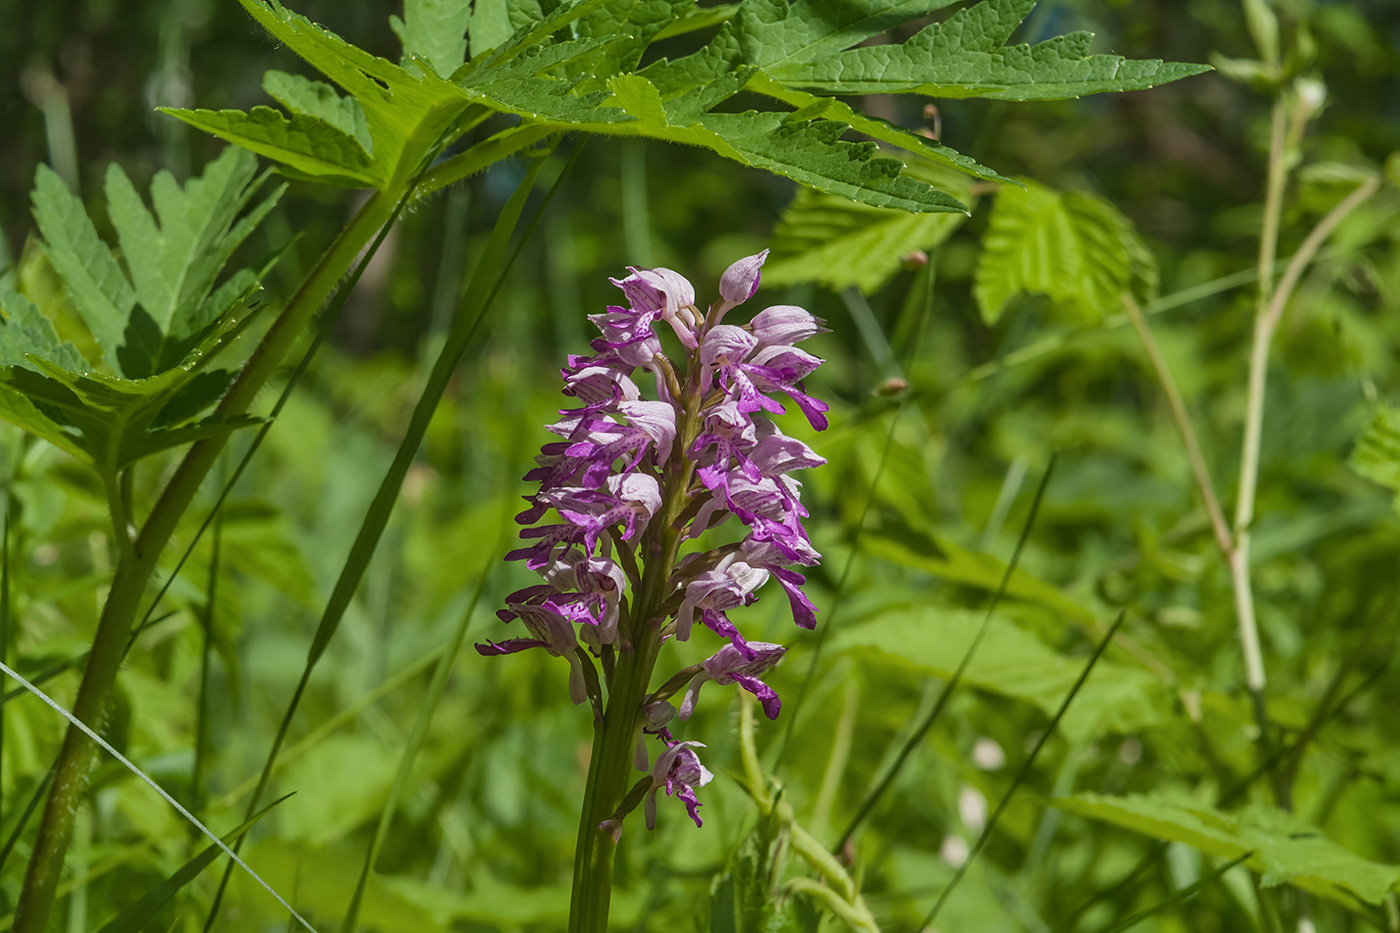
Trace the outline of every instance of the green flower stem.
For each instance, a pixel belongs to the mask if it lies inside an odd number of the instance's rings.
[[[121,552],[72,712],[88,726],[98,731],[145,588],[169,539],[227,440],[227,434],[199,441],[189,449],[131,547]],[[220,404],[218,415],[244,413],[359,253],[390,216],[401,192],[373,194],[339,235],[265,336]],[[70,726],[65,735],[15,916],[15,933],[44,933],[72,833],[76,812],[94,756],[94,745],[78,728]]]
[[[665,479],[661,509],[642,538],[639,551],[647,561],[638,593],[631,607],[629,631],[622,634],[605,710],[596,728],[580,821],[574,865],[569,933],[607,933],[617,833],[599,827],[616,813],[632,783],[634,755],[642,724],[642,712],[659,651],[665,619],[660,615],[681,543],[681,531],[677,525],[688,499],[686,494],[694,475],[694,461],[684,455],[673,458],[673,470]],[[675,450],[688,451],[699,429],[700,390],[693,380],[686,386],[684,414],[679,418]],[[691,359],[690,373],[698,372],[698,359]]]

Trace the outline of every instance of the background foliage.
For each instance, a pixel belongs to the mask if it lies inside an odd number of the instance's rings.
[[[818,642],[794,637],[770,596],[746,612],[745,629],[797,644],[772,682],[789,702],[779,723],[760,727],[759,750],[803,826],[831,843],[961,659],[1011,553],[1052,450],[1059,459],[1006,599],[949,712],[919,744],[846,852],[884,929],[917,929],[1117,612],[1128,618],[937,922],[945,931],[1103,930],[1205,877],[1198,895],[1142,922],[1143,931],[1263,929],[1304,912],[1320,930],[1396,929],[1400,823],[1392,599],[1400,537],[1397,417],[1400,274],[1394,188],[1386,188],[1346,220],[1304,280],[1277,334],[1267,407],[1252,568],[1278,741],[1309,740],[1283,786],[1253,776],[1260,744],[1242,679],[1229,584],[1155,375],[1116,298],[1125,289],[1142,300],[1195,421],[1216,488],[1233,501],[1254,298],[1252,280],[1269,134],[1267,104],[1242,62],[1256,54],[1238,4],[1043,0],[1016,37],[1029,42],[1083,28],[1099,33],[1094,51],[1223,65],[1220,71],[1147,92],[1045,103],[870,97],[863,106],[1028,182],[1025,190],[927,172],[975,208],[971,215],[898,213],[838,200],[684,146],[614,137],[591,142],[522,255],[436,416],[362,589],[312,681],[272,790],[294,794],[254,827],[247,859],[319,926],[337,925],[420,708],[437,707],[367,893],[365,930],[552,930],[563,927],[587,726],[564,692],[562,666],[526,654],[506,665],[463,655],[439,699],[430,691],[433,662],[467,612],[470,638],[490,635],[491,613],[523,579],[500,561],[527,464],[557,403],[557,369],[625,264],[673,266],[709,289],[729,260],[772,246],[762,301],[800,303],[829,320],[813,392],[834,402],[833,430],[810,441],[831,465],[809,477],[810,525],[827,560],[813,582],[825,638],[810,690],[795,703]],[[220,831],[236,826],[336,575],[446,333],[460,283],[526,166],[511,160],[413,208],[389,238],[223,514],[123,669],[107,738]],[[0,223],[16,275],[69,340],[85,296],[65,294],[32,239],[59,235],[29,213],[36,164],[78,192],[101,237],[118,244],[132,224],[105,207],[123,176],[143,192],[160,167],[184,182],[221,146],[152,107],[250,108],[264,103],[263,71],[302,69],[233,3],[181,0],[24,4],[0,1]],[[71,699],[111,564],[106,496],[68,454],[1,428],[10,533],[8,659],[64,703]],[[706,791],[703,830],[664,813],[655,834],[629,827],[619,853],[618,929],[754,929],[775,833],[742,791],[735,715],[713,686],[694,723],[721,775]],[[1290,256],[1315,221],[1400,145],[1400,15],[1389,3],[1280,2],[1282,56],[1329,89],[1285,207],[1280,256]],[[149,789],[109,762],[95,774],[64,886],[62,930],[94,930],[206,847]],[[262,273],[269,306],[287,298],[358,195],[294,180],[231,265]],[[31,697],[5,702],[0,831],[7,838],[55,753],[61,722]],[[297,9],[366,49],[396,60],[398,43],[379,6],[307,1]],[[285,913],[236,873],[221,928],[285,929]],[[199,929],[218,878],[209,870],[151,918],[151,929]],[[12,911],[28,843],[22,834],[0,873],[0,909]],[[141,512],[168,468],[157,438],[132,494]],[[202,294],[162,325],[193,341]],[[711,34],[662,38],[652,50],[677,59]],[[916,248],[932,255],[924,272],[900,261]],[[788,923],[817,923],[802,895]],[[176,535],[187,543],[213,495]],[[180,362],[157,352],[147,373]]]

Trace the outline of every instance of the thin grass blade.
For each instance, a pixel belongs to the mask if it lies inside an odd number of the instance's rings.
[[[988,820],[972,849],[963,861],[925,919],[922,928],[928,928],[958,885],[994,830],[1015,792],[1029,775],[1039,754],[1046,744],[1106,649],[1126,618],[1126,611],[1120,613],[1098,645],[1053,717],[1049,725],[1042,733]]]
[[[185,819],[192,824],[220,850],[231,858],[233,864],[241,868],[263,888],[285,909],[295,916],[303,927],[312,933],[316,933],[315,928],[304,918],[279,894],[230,848],[162,787],[87,725],[7,665],[0,663],[0,672],[14,680],[58,713],[72,725],[81,731],[99,747],[111,755],[152,789]]]
[[[888,789],[912,752],[922,741],[941,715],[959,686],[966,671],[990,627],[995,610],[1003,598],[1019,564],[1021,554],[1035,524],[1044,495],[1054,471],[1058,455],[1053,453],[1034,495],[1027,518],[997,590],[990,603],[982,623],[952,677],[923,721],[908,736],[888,768],[863,800],[832,850],[839,853]]]
[[[354,933],[358,928],[359,914],[370,877],[418,754],[425,739],[434,714],[440,702],[469,625],[482,596],[492,568],[487,566],[481,573],[468,604],[461,616],[445,651],[439,659],[426,695],[419,709],[413,730],[403,750],[395,776],[383,808],[354,893],[341,927],[342,933]]]
[[[1155,905],[1131,916],[1120,923],[1102,932],[1104,933],[1123,933],[1147,919],[1195,895],[1199,890],[1221,878],[1229,871],[1255,854],[1252,850],[1241,855],[1204,876],[1192,884],[1173,892],[1171,896]]]
[[[99,929],[97,933],[139,933],[149,925],[157,913],[186,885],[197,877],[222,852],[218,845],[210,845],[166,879],[158,884],[136,901],[131,903],[106,924]],[[273,802],[223,837],[225,843],[239,839],[267,813],[291,796],[290,794]]]
[[[14,849],[28,822],[37,808],[39,801],[43,799],[49,784],[53,779],[55,768],[51,766],[34,790],[24,810],[0,850],[0,870],[1,872],[9,856]]]

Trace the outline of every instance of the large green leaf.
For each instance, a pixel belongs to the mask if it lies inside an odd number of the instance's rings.
[[[875,207],[801,188],[776,227],[770,255],[763,272],[765,284],[775,285],[816,282],[838,290],[852,285],[869,294],[884,285],[898,269],[902,257],[914,251],[930,249],[948,237],[965,219],[961,213],[916,213]],[[968,183],[947,171],[920,175],[932,183],[960,198],[967,198]]]
[[[228,310],[234,300],[254,287],[257,278],[245,269],[234,273],[226,288],[215,290],[214,283],[233,253],[276,204],[280,189],[239,218],[254,193],[255,159],[231,146],[182,188],[167,171],[158,172],[151,184],[154,218],[122,169],[114,163],[108,169],[105,188],[109,217],[116,230],[138,303],[124,329],[125,344],[118,350],[115,360],[124,376],[140,378],[168,369],[181,359],[201,333]]]
[[[1155,259],[1128,222],[1112,205],[1090,195],[1072,192],[1063,193],[1028,181],[1023,189],[1006,187],[999,190],[977,268],[974,293],[983,317],[990,324],[997,322],[1011,298],[1021,293],[1045,294],[1071,318],[1081,322],[1095,322],[1122,309],[1121,296],[1127,291],[1140,302],[1151,300],[1158,285]]]
[[[1105,92],[1145,89],[1207,71],[1209,66],[1148,60],[1130,61],[1119,56],[1089,54],[1092,33],[1080,32],[1053,38],[1037,44],[1002,47],[1035,5],[1036,0],[985,0],[955,13],[949,20],[928,26],[900,45],[874,45],[828,54],[794,56],[765,67],[766,72],[786,84],[833,93],[913,93],[946,98],[989,97],[1017,100],[1051,100]]]
[[[113,374],[100,372],[71,344],[61,340],[49,319],[25,296],[13,291],[0,292],[0,415],[111,475],[147,455],[253,423],[254,419],[199,417],[226,390],[232,374],[208,369],[210,361],[250,319],[234,320],[230,312],[255,289],[268,268],[225,270],[229,258],[276,202],[282,189],[249,208],[255,189],[255,158],[231,146],[183,187],[165,172],[152,180],[153,215],[121,169],[113,167],[107,174],[108,213],[118,237],[130,279],[77,200],[49,169],[40,168],[33,197],[43,248]]]
[[[1400,881],[1400,866],[1372,863],[1326,838],[1318,828],[1293,815],[1272,807],[1257,805],[1229,814],[1190,799],[1164,794],[1146,794],[1117,797],[1088,793],[1054,801],[1062,809],[1115,824],[1154,838],[1184,843],[1213,855],[1231,859],[1253,851],[1245,865],[1262,874],[1265,887],[1287,882],[1322,897],[1353,905],[1358,900],[1379,905]]]
[[[423,60],[439,75],[450,75],[465,62],[467,49],[466,32],[471,13],[471,0],[405,0],[403,19],[393,15],[390,19],[391,26],[403,45],[405,60],[414,55]]]
[[[332,183],[388,188],[401,183],[434,143],[461,131],[453,124],[474,105],[517,115],[526,124],[571,131],[645,137],[707,148],[727,158],[786,177],[822,192],[873,206],[916,212],[966,211],[959,199],[902,173],[899,161],[877,155],[874,144],[843,138],[850,130],[983,179],[1006,179],[938,142],[855,110],[844,102],[810,93],[862,93],[872,80],[865,65],[859,82],[846,83],[816,74],[854,56],[901,54],[908,60],[879,80],[896,90],[923,90],[969,70],[965,58],[979,56],[974,83],[950,86],[955,97],[988,92],[987,82],[1004,82],[1003,96],[1060,96],[1075,80],[1086,89],[1148,86],[1198,69],[1099,57],[1068,60],[1077,37],[1044,43],[1027,52],[1036,67],[1022,66],[1019,50],[1000,47],[1029,9],[1028,0],[986,0],[901,47],[854,48],[864,41],[949,5],[947,0],[753,0],[700,16],[688,0],[480,0],[468,15],[464,0],[412,0],[393,24],[406,48],[404,67],[368,54],[275,2],[239,0],[261,25],[357,101],[364,115],[367,147],[347,103],[314,82],[272,78],[268,90],[291,111],[169,111],[188,122],[282,162],[289,173]],[[704,49],[677,61],[658,60],[639,73],[631,73],[652,41],[695,28],[694,20],[724,25]],[[794,109],[716,114],[715,107],[747,87]],[[464,24],[470,35],[471,60],[462,63]],[[919,75],[907,89],[899,68]]]
[[[883,611],[870,620],[846,630],[832,640],[834,651],[855,653],[875,663],[912,670],[947,679],[957,670],[983,621],[983,613],[952,607],[921,606]],[[1083,670],[1084,660],[1063,656],[1026,631],[1001,618],[993,618],[984,641],[963,675],[966,683],[980,689],[1032,703],[1047,714],[1054,714]],[[1170,712],[1170,702],[1160,682],[1144,670],[1100,660],[1061,723],[1061,730],[1076,745],[1105,732],[1128,732],[1160,722]]]
[[[260,25],[351,96],[363,113],[369,146],[357,127],[346,133],[342,111],[321,92],[311,94],[312,82],[279,97],[291,116],[261,106],[250,111],[164,110],[192,125],[285,164],[293,173],[342,184],[385,188],[408,177],[470,101],[456,87],[429,68],[412,71],[355,47],[335,34],[276,3],[270,5],[262,0],[240,0],[245,9]],[[285,86],[274,82],[280,92]]]
[[[364,110],[355,98],[342,96],[329,84],[274,70],[264,73],[262,86],[265,92],[292,113],[316,119],[328,124],[343,135],[353,139],[368,157],[374,148]]]

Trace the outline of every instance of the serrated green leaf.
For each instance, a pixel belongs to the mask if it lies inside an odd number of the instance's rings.
[[[118,471],[143,458],[163,450],[259,423],[257,417],[206,418],[192,423],[172,426],[162,412],[194,381],[194,371],[180,367],[147,379],[127,380],[99,373],[75,374],[39,360],[34,370],[17,367],[0,368],[0,384],[22,394],[50,424],[44,437],[56,432],[67,440],[62,446],[101,469]],[[203,404],[212,401],[200,386]]]
[[[197,176],[182,188],[167,171],[156,174],[151,187],[156,216],[152,216],[124,172],[115,163],[109,167],[106,182],[109,215],[118,236],[139,304],[128,321],[117,357],[123,375],[138,379],[168,369],[183,357],[194,337],[231,307],[232,301],[256,285],[256,277],[242,269],[211,295],[214,281],[235,250],[276,203],[283,190],[279,188],[236,222],[252,195],[256,160],[244,150],[229,146]]]
[[[948,679],[958,668],[983,621],[983,613],[954,607],[921,606],[881,611],[875,618],[847,629],[832,639],[832,650],[861,656],[872,662]],[[993,693],[1032,703],[1048,715],[1055,713],[1084,668],[1082,659],[1062,656],[1034,636],[1003,619],[993,619],[981,647],[962,676],[967,684]],[[1129,732],[1161,722],[1172,706],[1161,684],[1147,671],[1101,660],[1059,726],[1072,743],[1080,743],[1107,732]]]
[[[913,93],[952,98],[987,96],[1018,100],[1057,99],[1101,92],[1143,89],[1209,70],[1206,66],[1150,61],[1129,61],[1118,56],[1088,54],[1088,32],[1059,37],[1038,44],[1002,47],[1037,0],[984,0],[918,32],[901,45],[854,46],[873,36],[950,5],[951,0],[863,0],[797,0],[748,0],[705,49],[674,62],[659,63],[647,72],[665,97],[743,64],[755,65],[784,85],[834,94]]]
[[[1206,66],[1148,60],[1131,62],[1119,56],[1089,54],[1092,33],[1081,32],[1053,38],[1034,45],[1002,46],[1033,7],[1037,0],[985,0],[955,13],[949,20],[926,27],[901,45],[867,46],[825,55],[792,57],[764,68],[767,73],[786,84],[833,93],[918,93],[935,97],[993,97],[1016,100],[1051,100],[1104,92],[1144,89],[1207,71]]]
[[[1057,808],[1104,821],[1156,838],[1184,843],[1213,855],[1231,859],[1251,851],[1255,852],[1244,864],[1262,874],[1265,887],[1287,882],[1309,892],[1350,905],[1359,900],[1379,905],[1400,881],[1400,866],[1372,863],[1326,838],[1318,828],[1282,810],[1257,804],[1238,812],[1226,813],[1187,798],[1165,794],[1148,794],[1113,797],[1089,793],[1054,801]]]
[[[473,58],[501,45],[509,39],[516,27],[512,22],[507,0],[475,0],[469,24],[470,53]]]
[[[659,40],[673,37],[721,25],[731,19],[740,7],[742,3],[734,2],[705,7],[690,7],[683,15],[661,30],[655,38]]]
[[[824,109],[817,116],[849,125],[851,129],[976,178],[1006,183],[1019,184],[936,140],[915,133],[880,118],[864,114],[842,101],[788,88],[763,74],[759,74],[747,84],[747,89],[768,95],[799,108],[809,108],[822,105]]]
[[[391,16],[390,21],[391,27],[402,42],[406,65],[410,56],[417,56],[427,63],[439,76],[449,76],[465,62],[467,45],[466,33],[471,13],[471,0],[404,0],[404,17]]]
[[[36,223],[42,235],[49,260],[65,282],[76,307],[108,361],[115,366],[117,351],[122,345],[127,322],[136,301],[136,295],[110,250],[98,235],[82,204],[51,169],[41,164],[38,169],[32,199]]]
[[[250,418],[199,418],[199,413],[217,400],[229,384],[230,374],[205,372],[209,362],[253,317],[235,321],[228,312],[251,293],[276,257],[257,270],[235,269],[217,288],[213,285],[234,252],[277,201],[282,188],[248,209],[256,187],[254,157],[231,146],[182,187],[167,173],[157,174],[151,186],[152,213],[121,169],[110,169],[107,178],[108,208],[134,288],[76,200],[41,171],[34,200],[47,256],[60,258],[53,268],[96,337],[107,363],[121,375],[97,373],[73,346],[60,340],[50,321],[24,296],[7,291],[0,300],[0,415],[111,475],[149,454],[257,422]],[[122,320],[115,317],[121,305],[109,299],[124,287],[130,294]]]
[[[644,51],[663,31],[695,6],[694,0],[606,0],[598,8],[580,18],[575,28],[579,37],[622,36],[622,40],[580,62],[578,67],[589,74],[603,76],[630,71],[635,68]]]
[[[302,177],[348,187],[374,187],[382,183],[382,174],[360,142],[320,119],[294,113],[289,116],[269,107],[257,106],[249,111],[157,108],[162,112],[175,117],[197,128],[250,151],[287,165]]]
[[[667,97],[696,84],[708,82],[741,65],[754,65],[777,77],[775,70],[791,63],[819,61],[904,23],[948,6],[956,0],[799,0],[791,5],[785,0],[746,0],[705,49],[673,62],[660,62],[646,70],[649,77]]]
[[[1045,294],[1077,321],[1094,322],[1121,309],[1121,294],[1128,292],[1141,302],[1149,301],[1158,287],[1155,259],[1128,222],[1112,205],[1083,193],[1063,193],[1028,181],[1024,189],[1006,188],[999,190],[976,273],[974,293],[985,322],[995,324],[1011,298],[1021,293]]]
[[[293,112],[289,119],[264,107],[243,115],[236,111],[171,111],[194,125],[287,164],[296,171],[339,184],[348,179],[382,189],[407,177],[470,101],[452,83],[432,72],[412,71],[356,47],[325,28],[278,4],[270,5],[262,0],[239,0],[243,8],[267,31],[356,100],[365,114],[372,156],[367,158],[358,142],[322,120]]]
[[[764,268],[764,282],[775,286],[811,281],[839,290],[853,285],[868,294],[882,287],[898,269],[902,257],[913,251],[931,249],[950,235],[966,217],[956,213],[914,213],[873,207],[803,188],[785,210],[775,230],[770,256]],[[959,177],[941,177],[936,185],[964,198],[969,186]],[[934,178],[924,175],[924,180],[933,182]]]
[[[263,75],[262,89],[291,112],[321,120],[357,142],[368,157],[372,152],[373,143],[369,133],[368,123],[363,109],[355,98],[342,96],[329,84],[271,69]]]
[[[21,366],[32,369],[31,355],[54,361],[65,368],[77,371],[88,369],[86,361],[76,347],[60,338],[51,321],[25,297],[5,287],[0,287],[0,366]]]
[[[1347,464],[1358,474],[1393,491],[1400,492],[1400,409],[1384,404],[1376,409],[1350,456]]]

